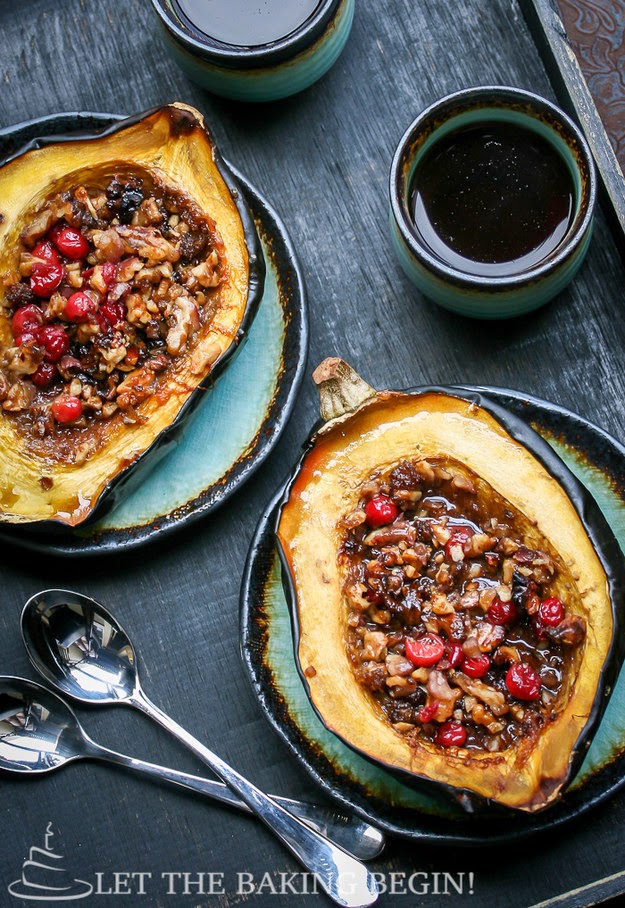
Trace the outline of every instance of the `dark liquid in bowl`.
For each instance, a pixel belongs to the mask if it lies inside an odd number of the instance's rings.
[[[429,149],[417,166],[410,185],[409,203],[416,230],[432,254],[444,263],[465,273],[481,276],[502,277],[518,273],[537,265],[557,248],[571,224],[574,208],[574,184],[565,161],[548,141],[532,131],[509,123],[492,122],[458,129],[451,132]]]
[[[290,34],[301,26],[319,6],[321,0],[174,0],[183,16],[202,33],[224,43],[236,46],[250,47],[264,45],[278,40]]]

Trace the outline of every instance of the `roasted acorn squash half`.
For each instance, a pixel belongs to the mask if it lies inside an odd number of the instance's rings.
[[[262,296],[265,264],[252,216],[230,170],[221,158],[199,111],[178,102],[122,121],[98,135],[37,140],[0,167],[0,416],[0,521],[49,530],[59,525],[76,526],[110,503],[139,465],[153,459],[229,361],[244,338]],[[46,289],[50,262],[60,263],[64,277],[57,291]],[[46,280],[32,284],[37,267]],[[172,285],[180,296],[170,298]]]
[[[436,786],[469,809],[539,811],[553,802],[578,768],[606,702],[622,656],[616,621],[625,588],[622,552],[597,505],[546,442],[517,417],[475,393],[437,388],[423,389],[413,393],[375,392],[340,359],[326,360],[314,374],[321,393],[323,426],[314,435],[287,488],[277,518],[276,533],[283,566],[283,577],[294,624],[297,665],[313,705],[326,727],[356,751],[418,786]],[[373,476],[383,479],[400,463],[429,461],[435,465],[460,465],[461,488],[467,477],[488,494],[521,535],[517,564],[529,579],[533,574],[522,566],[529,549],[551,554],[542,563],[557,562],[558,570],[548,595],[567,603],[567,626],[587,629],[570,651],[558,693],[537,716],[537,724],[517,722],[516,738],[493,751],[419,733],[402,734],[411,724],[390,721],[368,686],[362,684],[348,655],[350,605],[346,592],[345,544],[348,528],[363,520],[361,512]],[[437,622],[419,642],[430,644],[423,658],[402,671],[403,644],[392,657],[401,675],[424,683],[432,666],[431,645],[447,644],[449,609],[432,609],[433,595],[426,613]],[[474,681],[464,674],[463,664],[447,673],[445,688],[454,692],[454,707],[468,703],[458,682],[474,694]],[[374,542],[376,531],[368,527],[364,546],[377,544],[388,564],[396,565],[403,551]],[[444,548],[444,538],[430,543],[436,562],[452,562],[460,550]],[[373,528],[385,522],[406,532],[394,505],[389,515],[374,515]],[[532,635],[538,604],[526,598],[525,633]],[[500,731],[500,722],[479,699],[487,675],[472,702]],[[525,659],[522,643],[505,649],[504,657]],[[520,699],[513,705],[520,719],[528,718],[528,700]],[[375,658],[376,629],[368,638],[370,660]],[[386,542],[402,540],[402,531],[387,535]],[[496,682],[492,695],[501,698],[502,681]],[[418,582],[420,566],[409,574]],[[424,723],[433,720],[422,712],[418,716]],[[492,646],[485,645],[486,655],[493,659]],[[457,613],[467,622],[455,596]],[[506,560],[492,551],[491,560]],[[360,607],[368,610],[369,595]]]

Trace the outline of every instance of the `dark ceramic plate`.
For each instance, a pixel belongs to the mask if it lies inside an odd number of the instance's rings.
[[[446,798],[417,791],[351,750],[325,728],[311,706],[295,665],[289,610],[282,590],[281,569],[273,533],[277,503],[283,494],[281,489],[263,515],[253,540],[244,575],[241,594],[241,629],[243,658],[251,683],[265,716],[312,778],[329,794],[388,833],[431,843],[466,845],[500,843],[551,830],[605,800],[625,783],[625,669],[621,672],[604,715],[580,771],[564,795],[545,812],[532,816],[517,814],[482,819],[468,814]],[[621,548],[625,551],[625,448],[599,428],[573,414],[551,404],[504,389],[478,388],[479,392],[524,419],[547,440],[592,495],[609,522]]]
[[[264,294],[243,348],[176,437],[176,442],[130,493],[99,521],[81,528],[43,535],[24,527],[0,526],[0,538],[37,550],[71,556],[90,555],[128,549],[166,535],[210,513],[223,502],[252,474],[273,448],[290,415],[302,377],[307,349],[307,315],[304,283],[297,258],[283,224],[271,206],[237,170],[229,165],[243,190],[255,220],[265,255],[267,270]],[[0,131],[0,159],[8,156],[37,137],[97,132],[121,117],[97,113],[57,114]]]

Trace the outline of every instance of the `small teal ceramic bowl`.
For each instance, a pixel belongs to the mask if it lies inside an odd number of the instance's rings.
[[[210,20],[208,11],[190,18],[194,10],[201,11],[201,5],[195,0],[151,0],[160,21],[171,55],[191,79],[213,93],[236,100],[256,102],[275,100],[300,92],[322,77],[337,60],[344,47],[352,27],[355,0],[310,0],[300,0],[295,5],[288,0],[271,0],[263,5],[237,3],[249,18],[246,28],[237,29],[236,9],[228,9],[228,0],[215,5],[224,9],[223,17]],[[217,37],[205,33],[198,25],[213,29]],[[267,25],[273,14],[278,18],[273,25]],[[297,9],[306,18],[298,20]],[[285,29],[291,29],[287,34],[280,34]]]
[[[454,312],[481,319],[500,319],[520,315],[544,305],[569,283],[581,265],[590,241],[596,197],[596,175],[591,153],[581,131],[557,106],[532,93],[511,87],[488,86],[467,89],[447,96],[422,112],[405,132],[394,155],[390,176],[391,240],[405,273],[426,297]]]

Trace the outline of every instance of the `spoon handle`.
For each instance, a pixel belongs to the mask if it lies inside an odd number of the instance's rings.
[[[314,874],[318,884],[334,902],[346,908],[366,908],[377,900],[378,888],[374,877],[363,864],[316,831],[310,828],[246,779],[151,702],[137,686],[129,702],[162,726],[187,747],[221,778],[274,833],[310,873]]]
[[[377,828],[352,815],[337,813],[332,809],[309,803],[272,795],[272,799],[293,813],[309,826],[337,843],[345,850],[361,860],[373,859],[381,853],[385,843],[384,836]],[[223,783],[195,776],[128,756],[98,745],[85,735],[88,757],[100,759],[198,793],[251,814],[252,810]]]

